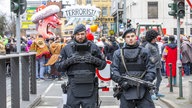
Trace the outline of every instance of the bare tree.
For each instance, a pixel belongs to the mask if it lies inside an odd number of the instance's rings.
[[[13,19],[11,15],[9,16],[5,13],[1,13],[0,11],[0,35],[4,36],[2,35],[6,32],[12,33],[10,34],[15,34],[16,30],[15,32],[16,28],[16,24],[14,18]]]
[[[7,20],[6,19],[6,15],[2,13],[0,13],[0,34],[2,37],[6,29]]]

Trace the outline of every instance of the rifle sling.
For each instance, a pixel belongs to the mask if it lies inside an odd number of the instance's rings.
[[[125,62],[124,58],[124,54],[123,56],[124,52],[122,48],[120,50],[122,62],[126,71],[127,72],[128,72]]]
[[[128,74],[128,71],[125,63],[124,56],[124,54],[123,56],[124,52],[122,48],[120,50],[121,54],[121,58],[125,69],[127,74],[129,75],[127,76],[131,76]],[[140,84],[138,82],[137,87],[137,95],[140,99],[140,90],[139,87],[140,89]],[[145,72],[144,71],[144,73],[145,73]],[[142,74],[142,76],[143,76],[143,75]]]
[[[125,63],[124,57],[123,53],[124,55],[124,51],[122,47],[120,50],[121,55],[121,59],[124,67],[127,75],[131,77],[135,77],[133,76],[131,76],[128,72],[128,71],[127,67]],[[143,78],[143,77],[146,73],[146,69],[140,77],[136,77],[140,79]]]

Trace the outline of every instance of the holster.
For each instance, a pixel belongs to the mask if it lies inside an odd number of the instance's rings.
[[[67,84],[65,83],[61,85],[62,90],[65,95],[67,92]]]

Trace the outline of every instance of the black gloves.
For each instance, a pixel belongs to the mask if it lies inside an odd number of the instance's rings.
[[[89,55],[88,57],[87,55],[85,62],[88,63],[93,64],[97,66],[100,66],[102,64],[102,60],[101,60],[98,58],[91,55]]]
[[[120,86],[121,87],[125,90],[129,90],[128,89],[130,86],[128,82],[127,81],[123,81]]]
[[[75,57],[71,57],[66,60],[62,62],[64,63],[62,65],[67,67],[68,66],[76,63],[76,58]]]
[[[102,64],[102,60],[99,59],[99,58],[89,55],[87,56],[74,56],[69,58],[62,62],[64,63],[62,65],[66,67],[73,64],[82,63],[87,63],[92,64],[96,66],[100,66]]]
[[[145,75],[144,79],[145,81],[149,81],[152,82],[155,78],[154,74],[150,73],[149,73]]]

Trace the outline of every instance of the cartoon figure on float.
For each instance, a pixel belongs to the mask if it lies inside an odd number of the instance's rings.
[[[45,43],[45,39],[55,38],[55,34],[52,32],[50,30],[55,28],[60,25],[61,25],[61,21],[57,15],[57,14],[60,10],[60,8],[56,5],[48,5],[50,6],[41,5],[36,9],[36,13],[32,16],[32,22],[36,24],[36,29],[40,35],[41,37],[37,37],[33,43],[32,44],[30,48],[30,50],[33,50],[37,52],[36,56],[36,60],[39,61],[41,60],[39,59],[43,59],[45,64],[45,59],[43,58],[45,55],[45,58],[49,58],[52,52],[51,46],[50,49],[48,49],[48,47]],[[44,79],[43,75],[41,75],[42,73],[40,72],[40,77],[36,76],[38,78]],[[41,63],[42,67],[41,65],[40,68],[44,67],[44,64]],[[47,62],[51,65],[55,63],[50,63],[49,61]],[[54,62],[55,61],[51,59],[51,61],[52,61]],[[54,58],[55,58],[55,56],[51,57]],[[48,66],[48,65],[49,64],[45,65]],[[37,72],[36,72],[37,74],[39,73]],[[60,46],[59,43],[58,45]],[[50,45],[52,46],[54,45]],[[57,52],[59,52],[58,50]],[[44,70],[43,68],[42,70]]]
[[[36,12],[32,17],[32,22],[35,23],[37,28],[36,28],[38,32],[38,33],[42,35],[44,39],[49,38],[53,36],[55,36],[55,34],[53,32],[49,31],[51,28],[55,28],[60,25],[62,24],[56,13],[57,13],[61,10],[60,9],[57,5],[50,5],[48,6],[43,5],[39,6],[36,10],[37,14]]]

